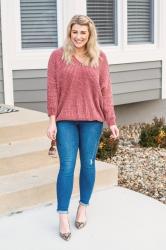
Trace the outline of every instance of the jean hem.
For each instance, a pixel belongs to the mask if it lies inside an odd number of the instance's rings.
[[[89,203],[87,204],[80,201],[79,200],[79,204],[81,204],[85,206],[89,206]]]
[[[66,211],[61,210],[57,210],[58,213],[69,213],[69,212],[65,210]]]

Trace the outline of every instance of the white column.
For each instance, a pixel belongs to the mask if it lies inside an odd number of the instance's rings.
[[[9,6],[8,1],[4,0],[1,0],[1,23],[2,43],[2,49],[3,69],[4,89],[4,94],[5,104],[10,105],[14,105],[14,99],[13,86],[12,67],[12,52],[10,44],[11,42],[10,36],[10,32],[12,32],[12,20],[10,17],[9,13],[12,13],[12,8],[13,8],[12,4],[12,0],[10,5]]]

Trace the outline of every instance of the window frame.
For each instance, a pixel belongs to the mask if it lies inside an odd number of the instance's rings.
[[[9,0],[1,0],[2,10],[1,9],[3,26],[4,26],[3,33],[4,43],[6,43],[8,47],[7,54],[10,54],[10,60],[11,66],[13,70],[22,69],[47,68],[47,61],[50,54],[54,48],[22,48],[21,33],[21,21],[20,4],[20,0],[12,0],[12,2]],[[64,32],[63,33],[64,28],[63,15],[63,0],[57,0],[57,22],[58,42],[58,46],[62,44]]]
[[[16,2],[15,14],[18,18],[16,20],[16,55],[20,56],[21,57],[27,57],[27,59],[29,59],[28,56],[32,57],[32,55],[35,57],[40,58],[44,57],[53,50],[53,46],[52,48],[22,48],[21,31],[21,15],[20,4],[20,0],[12,0]],[[63,26],[61,12],[62,14],[62,4],[60,0],[57,0],[57,24],[58,42],[57,40],[58,47],[60,43],[61,44],[63,38],[62,35]]]
[[[112,0],[115,1],[115,16],[114,14],[115,20],[114,19],[115,23],[115,27],[114,25],[115,31],[115,35],[114,39],[115,43],[114,43],[108,44],[110,43],[106,44],[108,43],[104,44],[100,43],[100,45],[104,47],[111,46],[118,46],[118,25],[119,27],[118,22],[118,0]],[[88,5],[86,8],[87,16],[88,14]],[[86,4],[87,4],[87,0],[86,0]]]
[[[149,0],[152,1],[151,6],[150,12],[151,18],[150,29],[151,41],[147,42],[140,42],[136,41],[138,42],[133,42],[133,43],[128,41],[128,45],[132,44],[136,45],[147,44],[154,44],[154,15],[155,17],[154,12],[154,0]],[[127,40],[128,38],[128,0],[127,1]]]
[[[159,0],[157,4],[157,0],[154,0],[153,3],[154,14],[153,15],[153,43],[148,43],[132,44],[128,43],[128,36],[127,19],[127,0],[123,0],[125,1],[125,5],[124,7],[126,10],[126,24],[125,31],[126,29],[125,36],[125,47],[126,51],[141,50],[145,49],[146,50],[157,49],[159,46],[159,39],[158,35],[159,31],[158,26],[159,28]]]
[[[50,24],[55,27],[55,28],[52,34],[51,35],[56,32],[57,38],[56,36],[56,41],[53,42],[51,39],[50,45],[52,44],[52,46],[46,46],[45,44],[47,43],[41,39],[42,42],[34,40],[34,38],[32,42],[32,38],[30,42],[26,40],[27,35],[28,33],[28,37],[33,35],[35,38],[36,39],[37,39],[36,32],[35,34],[31,34],[33,33],[38,30],[35,29],[35,31],[34,30],[32,19],[34,19],[34,15],[33,13],[34,9],[31,7],[33,6],[35,7],[35,11],[37,10],[35,5],[28,5],[28,13],[25,7],[26,5],[27,7],[28,1],[26,0],[20,0],[19,3],[20,10],[19,14],[20,16],[21,38],[21,47],[23,50],[28,49],[43,49],[48,48],[46,49],[53,48],[54,48],[53,43],[58,45],[58,40],[57,13],[57,0],[52,0],[53,4],[56,5],[56,9],[53,10],[53,6],[52,8],[51,6],[49,10],[54,11],[50,14],[55,16],[56,16],[56,20],[54,23],[51,19],[51,23],[48,24]],[[42,11],[43,10],[42,6],[43,2],[34,0],[36,1],[34,2],[38,4],[38,8],[41,4]],[[36,15],[38,17],[36,18],[41,18],[41,13]],[[41,46],[40,47],[36,46],[32,46],[36,44],[41,44]],[[27,24],[32,28],[28,28],[28,32],[26,26]],[[46,0],[44,5],[45,7],[48,2],[48,0]],[[49,12],[47,12],[43,14],[46,14],[48,18],[49,15]],[[43,33],[42,30],[40,34],[42,37]],[[41,23],[40,21],[40,29],[42,28]],[[32,21],[29,23],[27,23],[30,19]],[[26,23],[26,24],[23,24],[22,21],[26,22]],[[35,17],[35,21],[39,22]],[[29,42],[30,44],[31,45],[27,46]],[[29,11],[29,10],[31,10],[30,14]],[[24,15],[24,11],[26,12]],[[46,18],[46,22],[47,24],[47,20]],[[23,39],[25,40],[27,41],[23,41]],[[30,15],[27,15],[29,13]],[[51,38],[52,40],[52,37],[50,37]],[[22,5],[22,9],[21,7]]]

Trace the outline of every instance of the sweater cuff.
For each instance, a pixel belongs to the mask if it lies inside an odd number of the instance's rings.
[[[107,125],[109,126],[116,125],[116,118],[115,117],[111,117],[111,118],[106,120]]]
[[[56,117],[56,110],[53,108],[49,108],[47,114],[48,112],[48,116],[55,115]]]

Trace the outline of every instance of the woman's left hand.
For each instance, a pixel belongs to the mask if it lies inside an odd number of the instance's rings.
[[[118,139],[119,135],[119,130],[117,126],[118,125],[111,125],[110,127],[112,134],[110,137],[111,138]]]

